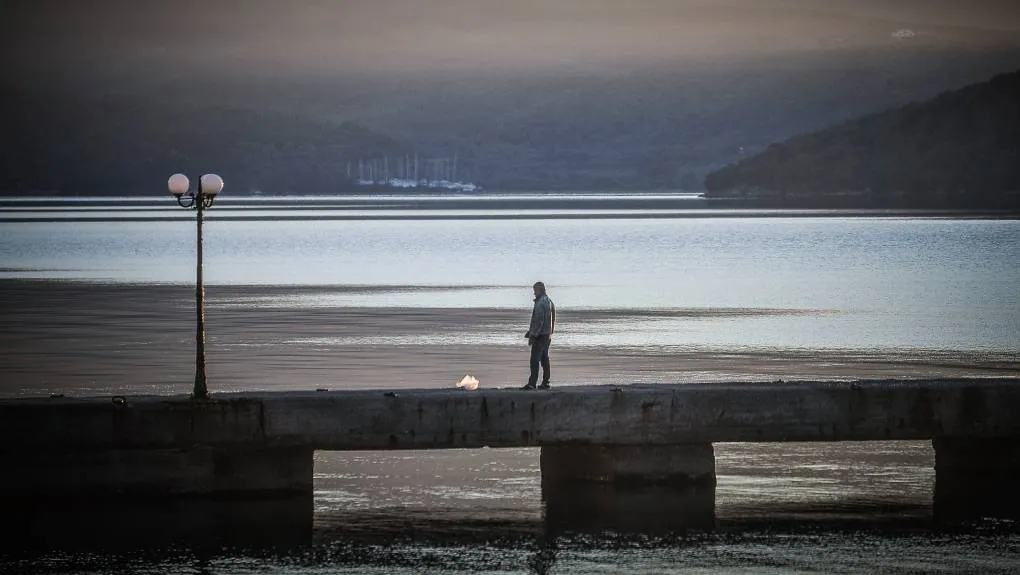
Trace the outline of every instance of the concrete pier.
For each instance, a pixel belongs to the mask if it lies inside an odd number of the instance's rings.
[[[0,399],[0,452],[42,450],[179,449],[197,446],[301,446],[319,450],[424,449],[539,446],[555,444],[664,445],[728,442],[913,440],[941,437],[1020,438],[1020,379],[949,379],[945,380],[879,380],[855,382],[720,383],[671,385],[573,386],[546,391],[501,390],[376,390],[215,394],[210,401],[193,401],[185,397],[152,396]]]
[[[934,439],[937,481],[936,508],[951,509],[976,489],[1009,484],[1016,476],[1020,433],[1020,379],[946,379],[606,386],[571,386],[545,391],[501,390],[379,390],[214,394],[210,401],[154,396],[0,399],[0,490],[5,496],[78,497],[126,496],[160,498],[171,496],[250,497],[312,493],[312,451],[542,446],[542,470],[550,485],[566,482],[714,486],[713,442],[845,441]]]
[[[680,445],[548,445],[542,447],[540,459],[543,483],[571,483],[583,481],[625,485],[665,485],[685,487],[693,485],[715,484],[715,466],[713,445],[709,443]]]
[[[158,499],[176,497],[236,499],[256,499],[311,495],[313,490],[313,450],[309,447],[236,446],[228,448],[199,445],[180,449],[126,449],[54,452],[40,451],[6,454],[0,473],[0,484],[6,492],[30,500],[53,499],[83,500],[88,499]]]
[[[713,445],[709,443],[676,445],[595,445],[573,444],[546,445],[541,448],[540,462],[542,478],[542,491],[547,523],[553,529],[559,528],[628,531],[640,530],[646,532],[710,528],[714,522],[716,476]]]

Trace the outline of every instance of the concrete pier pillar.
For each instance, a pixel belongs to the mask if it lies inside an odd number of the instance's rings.
[[[272,448],[248,446],[234,449],[203,447],[184,449],[141,449],[71,452],[26,452],[5,454],[5,465],[0,468],[0,490],[30,500],[129,498],[154,500],[173,497],[243,498],[248,499],[311,495],[313,488],[313,449],[303,447]]]
[[[541,447],[542,490],[546,521],[551,530],[598,531],[606,529],[647,532],[711,528],[714,524],[715,483],[714,452],[712,444],[690,444],[686,445],[652,446],[554,445]]]
[[[1016,497],[1017,479],[1020,475],[1020,441],[1013,439],[936,438],[933,442],[935,462],[934,512],[937,519],[953,520],[986,517],[1020,519],[1020,501]]]
[[[682,486],[715,484],[715,466],[713,445],[709,443],[676,445],[544,445],[541,451],[541,466],[543,482],[588,481],[617,484],[646,485],[667,485]]]

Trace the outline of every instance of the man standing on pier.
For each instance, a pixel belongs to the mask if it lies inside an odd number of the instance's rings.
[[[530,362],[530,376],[528,382],[522,389],[536,389],[536,384],[538,380],[539,364],[542,368],[542,382],[539,388],[548,389],[551,375],[549,356],[549,349],[555,324],[555,306],[546,293],[546,288],[543,282],[537,282],[533,285],[534,295],[534,306],[529,329],[525,335],[531,347]]]

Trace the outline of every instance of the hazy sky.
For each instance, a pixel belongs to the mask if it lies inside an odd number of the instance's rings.
[[[460,69],[496,69],[523,70],[607,65],[859,46],[886,45],[897,42],[978,41],[1020,43],[1020,0],[487,0],[6,0],[1,25],[5,65],[10,71],[25,70],[57,74],[94,73],[98,75],[143,71],[152,74],[174,74],[197,67],[207,70],[280,73]]]

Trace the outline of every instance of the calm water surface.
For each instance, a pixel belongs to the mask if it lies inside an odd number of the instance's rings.
[[[220,302],[224,305],[267,307],[473,307],[521,309],[523,292],[537,278],[547,282],[560,310],[662,310],[674,313],[586,327],[557,339],[563,347],[629,346],[668,349],[818,349],[971,351],[1013,356],[1020,347],[1020,221],[815,213],[753,213],[731,218],[674,204],[654,219],[625,196],[574,209],[538,202],[421,208],[398,199],[363,198],[323,203],[283,200],[217,204],[206,227],[206,278],[209,284],[319,286],[338,288]],[[166,508],[40,509],[20,523],[5,522],[8,545],[0,550],[0,571],[54,573],[598,573],[746,572],[825,573],[1015,572],[1020,564],[1020,538],[1015,521],[987,518],[948,526],[934,521],[931,510],[933,452],[925,441],[847,444],[717,444],[718,487],[710,520],[678,525],[651,515],[642,526],[551,525],[543,505],[536,449],[316,454],[316,500],[305,504]],[[194,225],[185,211],[162,204],[133,201],[114,212],[92,203],[75,206],[3,203],[0,209],[0,278],[51,278],[95,281],[190,284],[194,274]],[[478,344],[502,344],[509,334],[471,334]],[[298,214],[318,219],[273,220]],[[389,286],[385,289],[340,289],[354,286]],[[477,219],[492,213],[508,219]]]
[[[1020,348],[1020,310],[1016,296],[1020,282],[1020,221],[893,217],[811,217],[811,213],[788,217],[724,217],[569,220],[404,220],[393,209],[376,207],[373,213],[397,217],[388,221],[342,220],[292,221],[209,221],[205,231],[205,274],[208,284],[423,286],[462,286],[466,289],[318,293],[241,303],[269,306],[521,307],[521,288],[540,278],[546,282],[564,314],[576,309],[744,310],[757,313],[650,319],[637,325],[600,326],[586,333],[563,333],[562,345],[849,348],[856,349],[894,348],[1009,351]],[[156,221],[25,221],[0,223],[0,277],[64,278],[132,282],[191,283],[194,276],[194,222],[178,218],[185,210],[160,204],[141,205]],[[364,213],[358,210],[333,209],[337,216]],[[528,210],[487,210],[503,214]]]

